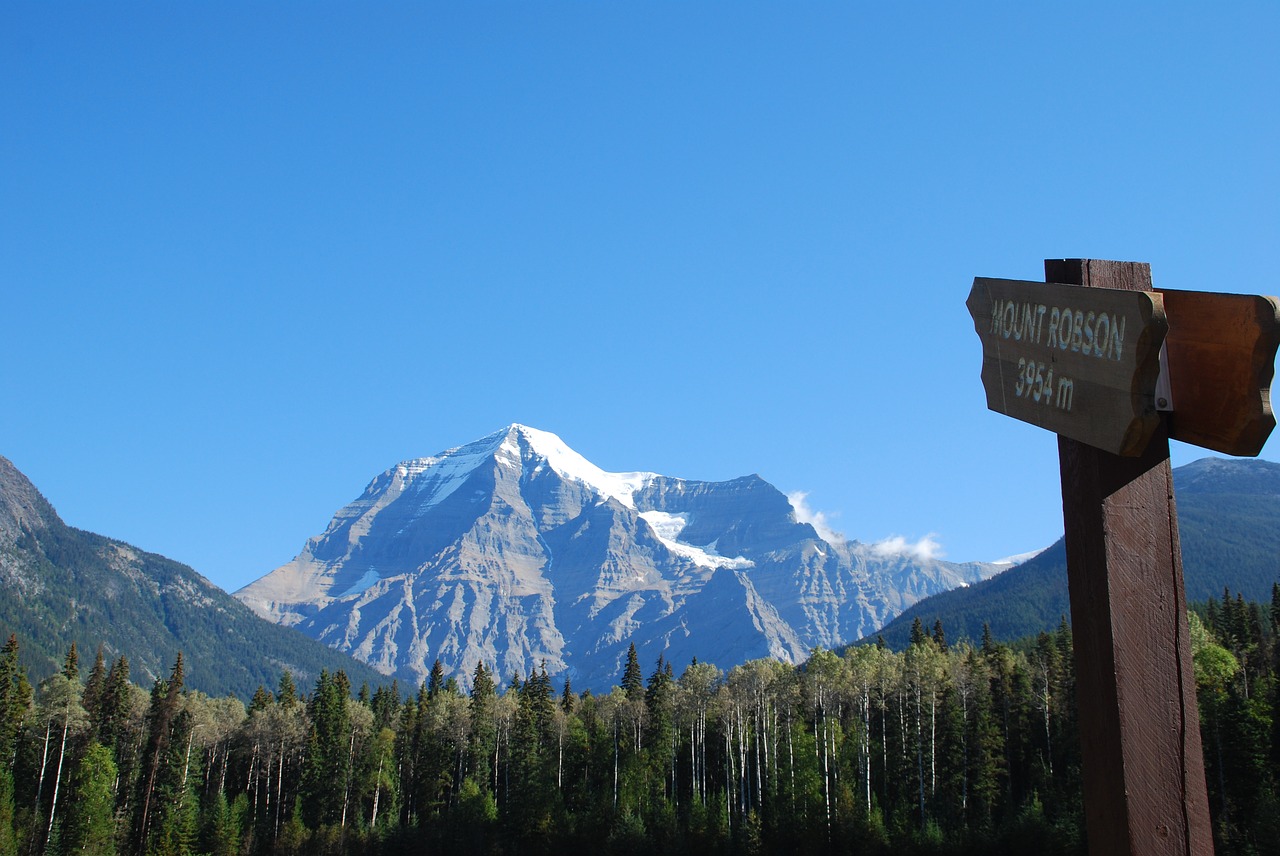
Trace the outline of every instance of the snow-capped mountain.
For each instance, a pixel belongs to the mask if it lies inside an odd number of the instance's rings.
[[[957,564],[890,553],[851,541],[826,540],[798,518],[787,497],[755,474],[725,482],[702,482],[646,473],[608,473],[596,467],[551,433],[516,425],[433,457],[405,461],[380,475],[290,562],[235,593],[264,617],[299,629],[387,673],[422,681],[436,659],[465,685],[480,661],[503,677],[545,666],[552,675],[568,674],[577,688],[606,689],[618,680],[629,643],[634,643],[647,670],[660,654],[680,669],[695,657],[726,668],[763,655],[798,663],[815,646],[836,646],[873,630],[924,596],[990,577],[1004,568],[984,563]]]

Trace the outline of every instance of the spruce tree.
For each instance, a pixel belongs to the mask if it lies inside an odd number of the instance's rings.
[[[270,692],[260,683],[253,696],[247,709],[247,713],[251,715],[256,712],[268,710],[274,706],[275,702]]]
[[[82,704],[89,716],[92,723],[96,723],[99,717],[103,694],[105,689],[107,672],[104,659],[103,647],[100,643],[97,649],[93,666],[82,693]]]
[[[438,657],[434,662],[430,672],[427,687],[428,695],[433,698],[442,691],[444,684],[444,669]]]
[[[311,725],[301,788],[303,819],[310,828],[317,828],[323,824],[335,824],[341,822],[350,770],[350,753],[351,723],[347,705],[350,694],[350,682],[341,670],[332,675],[322,669],[308,712]]]
[[[180,709],[184,678],[183,656],[179,651],[169,680],[157,679],[153,687],[147,717],[147,739],[142,762],[142,774],[140,778],[133,838],[138,852],[146,852],[152,831],[152,811],[156,801],[157,786],[169,754],[175,717]]]
[[[69,681],[77,682],[79,677],[78,659],[78,655],[76,643],[73,640],[65,658],[62,673]]]
[[[23,675],[18,660],[19,644],[15,635],[11,634],[0,654],[0,856],[14,856],[17,852],[17,842],[14,826],[15,813],[13,765],[17,736],[24,717],[27,712],[27,702],[22,696]]]
[[[561,696],[561,708],[567,714],[573,713],[576,699],[572,691],[570,678],[566,675],[563,690]]]
[[[910,633],[910,646],[915,647],[924,644],[927,639],[921,619],[917,616],[913,622]]]
[[[1273,583],[1270,606],[1272,654],[1271,674],[1272,682],[1271,706],[1270,765],[1275,779],[1274,786],[1280,792],[1280,583]]]
[[[629,646],[621,686],[629,700],[639,700],[643,698],[644,686],[643,675],[638,660],[638,655],[633,642]]]
[[[493,790],[497,767],[492,763],[496,745],[496,729],[494,719],[496,700],[496,689],[490,672],[482,662],[477,664],[474,674],[470,703],[471,722],[470,741],[471,769],[475,771],[476,782],[485,791]]]
[[[281,675],[276,696],[276,703],[282,708],[287,710],[292,708],[298,701],[296,687],[291,672],[286,669]]]
[[[5,646],[0,652],[0,765],[11,771],[15,740],[27,710],[25,701],[20,699],[19,682],[22,672],[18,660],[19,644],[15,635],[11,634]]]
[[[89,743],[82,760],[72,772],[66,818],[62,834],[62,842],[65,852],[98,854],[108,856],[115,853],[114,816],[116,764],[110,750],[94,740]]]

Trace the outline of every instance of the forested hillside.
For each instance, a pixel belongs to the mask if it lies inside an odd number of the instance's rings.
[[[553,687],[544,671],[500,680],[480,665],[468,695],[437,671],[406,699],[394,688],[353,690],[345,673],[323,672],[304,697],[286,672],[273,693],[261,687],[247,707],[233,698],[213,699],[187,685],[183,659],[148,691],[128,683],[128,661],[97,659],[86,675],[73,649],[60,670],[33,692],[20,666],[16,638],[0,652],[0,854],[381,853],[512,853],[589,852],[612,853],[1084,853],[1070,631],[1066,625],[1011,648],[987,636],[979,645],[948,644],[944,628],[916,626],[905,652],[864,644],[837,655],[820,649],[803,668],[760,659],[725,672],[697,662],[678,676],[661,660],[646,675],[631,656],[617,688],[605,696]],[[1276,853],[1280,836],[1275,623],[1280,622],[1280,585],[1267,608],[1228,593],[1191,619],[1210,795],[1219,854]]]
[[[70,644],[103,645],[111,656],[128,655],[135,676],[148,681],[166,674],[177,651],[185,650],[187,675],[208,693],[233,693],[247,699],[261,681],[273,682],[285,668],[313,682],[322,669],[347,671],[359,680],[388,681],[370,668],[295,631],[267,622],[186,565],[113,539],[67,526],[36,488],[6,459],[0,456],[0,631],[17,633],[23,639],[22,660],[39,678],[55,672]]]
[[[1247,599],[1265,601],[1280,575],[1277,538],[1280,528],[1280,464],[1259,460],[1206,458],[1173,470],[1187,601],[1200,602],[1221,593],[1225,586],[1242,593]],[[894,648],[906,646],[913,621],[918,619],[928,627],[940,619],[954,637],[977,640],[986,624],[997,639],[1013,640],[1055,627],[1062,616],[1070,616],[1065,545],[1061,538],[1040,555],[992,579],[924,598],[882,628],[879,634]]]

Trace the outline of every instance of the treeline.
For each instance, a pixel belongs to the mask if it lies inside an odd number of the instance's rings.
[[[851,648],[841,655],[819,649],[802,668],[760,659],[727,672],[697,661],[678,674],[661,658],[646,675],[632,649],[619,685],[610,694],[575,693],[568,682],[558,689],[543,670],[501,682],[481,664],[466,693],[437,668],[407,699],[396,686],[353,690],[343,672],[326,673],[303,695],[286,672],[273,693],[261,687],[247,707],[235,698],[211,698],[185,686],[182,659],[147,691],[130,683],[127,659],[106,663],[100,654],[85,675],[73,645],[60,672],[33,689],[18,664],[18,641],[12,637],[0,653],[0,854],[249,854],[540,853],[578,847],[605,853],[1084,853],[1071,631],[1064,621],[1058,630],[1013,646],[993,642],[948,644],[943,626],[914,626],[910,646],[900,653],[878,644]],[[1219,853],[1280,853],[1279,748],[1276,626],[1280,624],[1279,585],[1268,608],[1229,595],[1204,605],[1191,616],[1210,796]]]

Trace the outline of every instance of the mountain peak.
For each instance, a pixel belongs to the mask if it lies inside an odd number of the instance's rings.
[[[693,481],[645,472],[615,473],[596,466],[552,433],[516,422],[471,443],[401,464],[381,475],[293,560],[236,593],[261,614],[339,648],[384,671],[423,681],[435,659],[464,685],[480,661],[500,673],[527,673],[544,662],[552,673],[572,675],[576,685],[607,690],[633,641],[645,657],[695,653],[727,667],[765,652],[797,661],[814,645],[831,646],[863,633],[924,594],[974,581],[995,569],[864,555],[842,544],[822,548],[812,527],[799,524],[786,496],[756,474],[724,482]]]
[[[602,470],[566,444],[558,435],[518,423],[513,424],[471,445],[476,446],[494,444],[494,452],[500,454],[504,452],[515,457],[515,463],[536,471],[542,466],[547,466],[563,478],[586,485],[605,497],[614,499],[626,507],[635,508],[635,494],[658,475],[648,472],[613,473]]]

